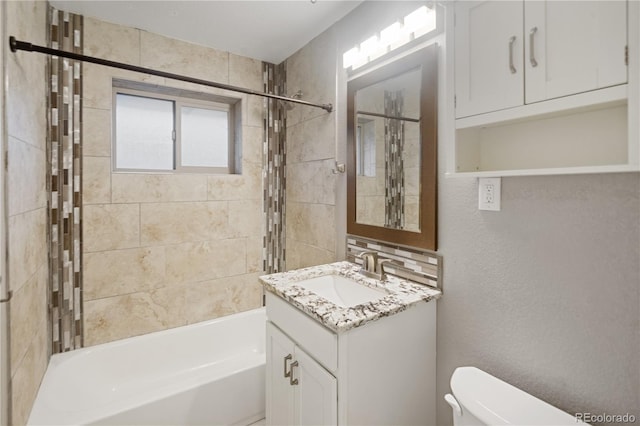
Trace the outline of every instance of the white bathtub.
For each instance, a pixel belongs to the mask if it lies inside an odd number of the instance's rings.
[[[247,425],[264,417],[265,403],[265,309],[261,308],[250,311],[200,323],[95,346],[52,356],[29,418],[29,425],[74,425],[97,424],[122,425]]]

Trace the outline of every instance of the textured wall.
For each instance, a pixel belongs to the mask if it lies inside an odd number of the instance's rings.
[[[46,294],[48,270],[47,257],[45,172],[46,168],[45,56],[33,53],[8,51],[6,67],[8,78],[7,106],[8,150],[8,265],[9,287],[14,292],[10,304],[10,347],[12,424],[19,425],[25,424],[48,361],[47,307]],[[47,2],[6,2],[7,34],[40,45],[46,45],[46,26]]]
[[[444,257],[444,296],[438,303],[438,424],[451,424],[451,410],[441,398],[448,392],[450,375],[457,366],[475,365],[569,412],[614,413],[633,413],[640,418],[640,338],[640,175],[633,174],[506,178],[502,179],[502,212],[477,211],[477,184],[475,179],[440,179],[439,222],[440,252]]]
[[[262,178],[261,174],[262,122],[262,99],[85,63],[84,92],[84,165],[83,169],[84,219],[84,297],[85,345],[91,345],[204,320],[257,307],[261,304],[261,290],[256,279],[262,269]],[[217,93],[241,99],[242,175],[229,175],[138,173],[115,173],[111,171],[111,129],[112,77],[144,81],[165,86]],[[115,25],[85,17],[85,54],[258,90],[263,88],[262,62],[256,60],[186,43],[136,29]]]

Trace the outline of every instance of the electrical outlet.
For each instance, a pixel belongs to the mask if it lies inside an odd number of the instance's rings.
[[[501,191],[501,178],[478,178],[478,191],[479,197],[478,208],[481,210],[500,211]]]

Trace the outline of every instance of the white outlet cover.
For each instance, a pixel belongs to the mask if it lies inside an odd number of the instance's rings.
[[[478,178],[478,206],[479,210],[497,211],[501,211],[501,178]]]

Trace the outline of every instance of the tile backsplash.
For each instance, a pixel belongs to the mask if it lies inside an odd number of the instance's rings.
[[[441,256],[429,251],[416,248],[378,241],[358,236],[347,235],[346,240],[346,249],[347,259],[351,262],[361,264],[362,260],[357,256],[364,251],[376,251],[381,259],[390,259],[394,263],[385,265],[385,269],[388,273],[442,290],[442,285],[441,281],[443,260]]]

